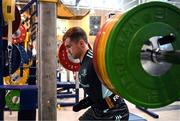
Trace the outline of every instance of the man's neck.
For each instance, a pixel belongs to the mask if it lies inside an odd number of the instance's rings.
[[[81,55],[80,60],[80,62],[82,62],[86,53],[87,52],[89,48],[87,47],[88,48],[84,48]]]

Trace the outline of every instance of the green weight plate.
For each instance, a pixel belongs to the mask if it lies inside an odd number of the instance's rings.
[[[11,110],[16,111],[20,110],[19,109],[20,103],[20,91],[18,90],[14,90],[9,92],[8,93],[5,98],[7,107]]]
[[[125,14],[117,23],[110,34],[106,48],[106,66],[109,77],[119,94],[129,101],[138,106],[149,108],[158,108],[169,104],[177,100],[180,96],[180,76],[179,72],[180,68],[180,65],[172,65],[169,70],[165,73],[161,75],[157,76],[152,75],[148,73],[143,69],[140,58],[140,52],[143,45],[145,41],[152,37],[157,36],[163,36],[172,33],[176,35],[176,39],[174,43],[172,43],[174,50],[180,50],[180,22],[179,24],[180,16],[180,9],[170,4],[162,2],[150,2],[148,3],[142,4],[132,9]]]

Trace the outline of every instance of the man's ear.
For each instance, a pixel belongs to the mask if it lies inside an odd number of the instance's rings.
[[[80,46],[83,47],[84,47],[85,43],[84,40],[81,39],[79,42],[80,42]]]

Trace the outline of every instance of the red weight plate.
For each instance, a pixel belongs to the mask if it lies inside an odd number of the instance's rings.
[[[62,43],[59,49],[58,57],[59,55],[59,60],[63,67],[71,71],[75,71],[74,72],[79,70],[80,64],[81,63],[76,63],[71,61],[68,56],[68,54],[65,47],[64,43]]]
[[[24,41],[26,37],[26,28],[21,24],[18,30],[12,35],[13,43],[14,44],[16,44],[24,42]]]
[[[15,9],[15,19],[12,24],[12,33],[16,32],[20,25],[21,19],[20,12],[16,6]],[[3,37],[7,37],[8,33],[8,25],[6,24],[3,28]]]

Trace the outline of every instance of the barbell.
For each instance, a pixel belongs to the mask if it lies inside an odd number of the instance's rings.
[[[179,99],[180,97],[180,29],[180,9],[170,4],[163,2],[149,2],[137,6],[126,12],[122,14],[120,13],[105,22],[105,23],[99,31],[97,35],[94,44],[93,53],[93,61],[96,73],[102,82],[107,88],[116,93],[135,105],[140,106],[147,108],[157,108],[165,106]]]

